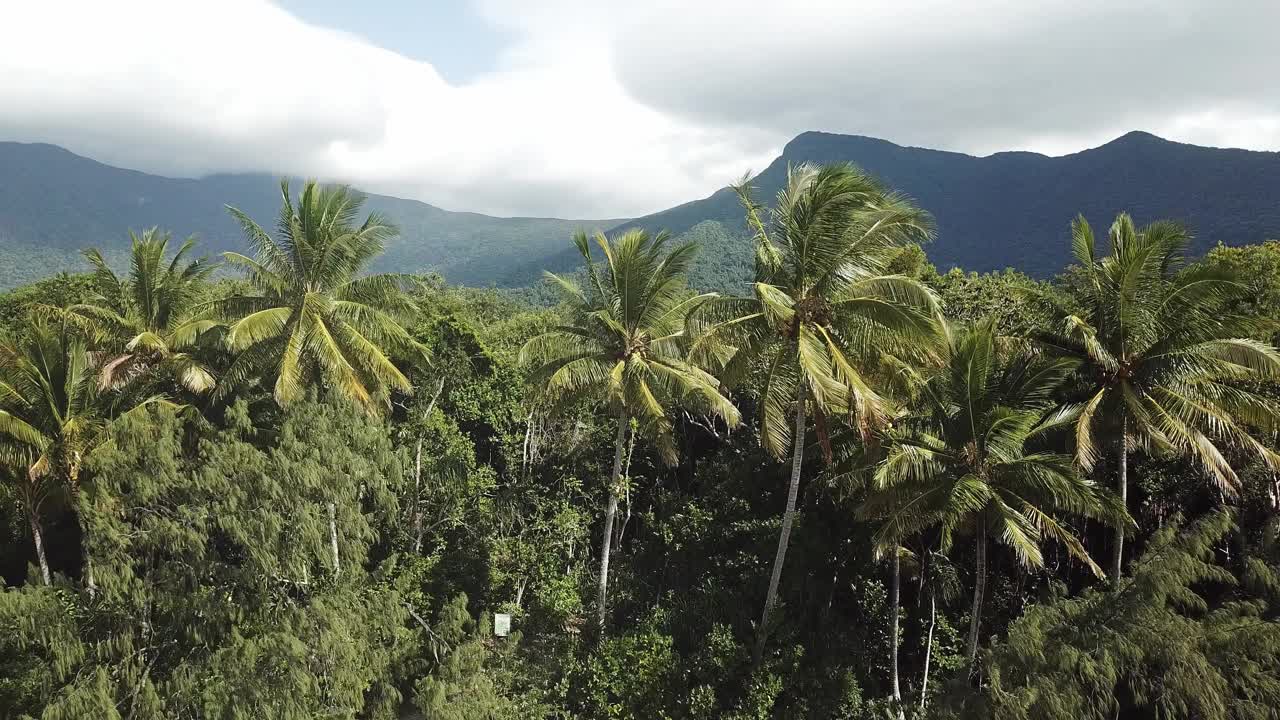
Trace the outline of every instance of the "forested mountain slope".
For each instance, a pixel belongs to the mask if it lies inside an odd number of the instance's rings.
[[[983,157],[900,145],[868,137],[805,132],[787,144],[781,156],[755,178],[758,198],[770,200],[782,184],[789,164],[853,161],[934,214],[939,233],[928,254],[940,269],[957,266],[980,271],[1013,267],[1036,277],[1050,277],[1065,265],[1069,221],[1080,211],[1095,224],[1104,224],[1119,211],[1128,211],[1140,222],[1166,217],[1186,223],[1197,237],[1193,248],[1198,254],[1220,241],[1232,246],[1280,236],[1280,153],[1198,147],[1135,131],[1102,146],[1061,157],[1010,151]],[[240,233],[222,206],[232,204],[269,223],[278,197],[275,178],[264,175],[217,175],[199,179],[166,178],[104,165],[53,146],[0,142],[0,248],[9,260],[0,267],[0,287],[8,287],[62,270],[83,269],[77,250],[87,244],[122,252],[128,247],[125,229],[160,225],[178,234],[200,233],[207,253],[239,247]],[[709,196],[631,221],[503,218],[444,210],[421,202],[373,195],[368,207],[387,213],[403,230],[376,269],[442,273],[452,283],[520,288],[537,282],[543,269],[572,270],[580,260],[564,241],[578,227],[666,229],[699,242],[702,250],[691,279],[697,286],[725,289],[750,277],[750,248],[737,199],[723,188]]]
[[[1168,141],[1144,132],[1132,132],[1102,146],[1057,158],[1028,152],[1004,152],[984,157],[900,145],[869,137],[806,132],[787,144],[781,156],[754,178],[758,199],[770,201],[784,182],[788,165],[847,161],[857,164],[935,215],[938,233],[928,255],[941,270],[955,265],[979,272],[1012,267],[1037,277],[1050,277],[1068,263],[1069,222],[1079,212],[1097,226],[1105,226],[1117,212],[1129,212],[1140,224],[1160,217],[1185,222],[1197,238],[1192,249],[1199,254],[1220,241],[1233,246],[1280,236],[1280,153],[1211,148]],[[751,253],[739,204],[731,191],[723,188],[710,196],[625,223],[618,229],[635,226],[687,234],[705,245],[693,282],[705,286],[723,288],[748,277]],[[561,271],[576,265],[576,256],[565,250],[549,266]],[[511,276],[512,281],[528,276],[524,270]]]
[[[278,179],[267,175],[216,175],[198,179],[167,178],[105,165],[52,145],[0,142],[0,249],[6,260],[0,264],[0,289],[62,271],[85,269],[79,250],[92,245],[109,254],[128,252],[128,231],[159,225],[177,235],[199,234],[203,253],[243,248],[243,236],[223,205],[236,206],[270,227],[279,206]],[[559,251],[574,228],[616,224],[617,220],[583,221],[546,218],[505,218],[444,210],[422,202],[371,194],[367,207],[388,215],[402,231],[378,263],[377,269],[416,272],[438,271],[453,283],[487,285],[515,265]]]

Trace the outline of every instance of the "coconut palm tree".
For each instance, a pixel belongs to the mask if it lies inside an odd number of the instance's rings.
[[[215,267],[204,258],[185,260],[196,244],[194,238],[188,238],[171,258],[165,258],[172,235],[152,227],[139,236],[131,231],[130,272],[122,278],[111,269],[100,250],[93,248],[83,253],[93,268],[92,281],[97,296],[93,302],[67,307],[67,318],[94,340],[95,348],[106,352],[101,372],[102,387],[115,387],[149,370],[163,369],[189,391],[201,393],[212,389],[215,383],[212,373],[188,353],[200,335],[214,325],[213,321],[196,317],[196,309],[207,278]]]
[[[229,348],[239,354],[227,372],[220,392],[259,376],[272,380],[275,399],[282,407],[300,398],[308,384],[320,383],[371,411],[388,389],[411,392],[410,382],[388,355],[397,352],[420,357],[422,349],[402,326],[416,309],[403,291],[404,276],[385,274],[362,275],[369,263],[383,251],[385,242],[396,235],[396,229],[377,213],[369,213],[361,224],[356,223],[365,196],[345,186],[323,187],[309,180],[295,203],[286,180],[281,183],[282,204],[274,238],[240,209],[228,208],[242,227],[255,257],[233,252],[223,253],[227,262],[243,271],[258,294],[219,301],[213,304],[214,316],[230,321],[225,338]]]
[[[777,546],[757,636],[755,659],[760,660],[769,632],[794,517],[809,416],[813,417],[824,449],[831,447],[825,431],[828,416],[847,415],[864,434],[888,417],[892,403],[875,388],[875,369],[894,356],[908,354],[928,345],[936,336],[937,303],[933,293],[911,278],[887,273],[889,264],[905,244],[928,239],[932,228],[928,215],[850,165],[792,167],[772,210],[757,204],[746,179],[735,186],[756,240],[755,279],[750,297],[712,298],[690,316],[694,357],[703,363],[713,358],[725,362],[724,378],[731,383],[752,366],[763,366],[765,373],[759,401],[760,440],[765,450],[781,460],[791,449],[791,473]]]
[[[100,440],[104,425],[99,405],[96,373],[82,339],[66,327],[37,319],[26,328],[23,336],[0,341],[0,461],[7,466],[24,503],[44,582],[51,582],[40,523],[43,503],[62,494],[76,494],[84,460]]]
[[[1072,226],[1072,251],[1079,268],[1070,285],[1070,305],[1055,302],[1057,325],[1036,337],[1048,351],[1080,361],[1082,400],[1075,407],[1076,461],[1089,472],[1103,453],[1098,437],[1112,439],[1119,498],[1127,500],[1129,451],[1133,448],[1192,458],[1227,496],[1236,492],[1238,479],[1224,451],[1230,448],[1260,457],[1273,468],[1280,466],[1280,457],[1252,436],[1249,427],[1275,430],[1277,419],[1277,403],[1252,390],[1247,383],[1280,375],[1280,355],[1270,345],[1243,337],[1251,330],[1248,320],[1227,311],[1229,300],[1245,288],[1222,270],[1205,266],[1182,267],[1190,238],[1185,229],[1171,222],[1158,222],[1139,229],[1127,214],[1119,215],[1109,230],[1110,254],[1097,256],[1093,231],[1082,216]],[[1113,583],[1121,578],[1125,532],[1117,527],[1110,572]]]
[[[598,232],[591,238],[579,231],[573,240],[585,263],[586,289],[569,279],[547,272],[547,279],[559,290],[571,313],[569,321],[529,340],[520,351],[520,363],[532,368],[531,380],[546,401],[559,403],[583,400],[605,405],[616,419],[616,438],[602,535],[596,624],[603,628],[607,605],[607,589],[613,527],[619,501],[626,434],[633,420],[669,463],[675,461],[671,416],[677,405],[717,416],[733,427],[739,421],[738,409],[720,392],[718,379],[685,360],[684,343],[686,313],[712,296],[687,293],[684,281],[696,248],[691,244],[670,245],[669,235],[633,229],[611,239]],[[593,241],[604,260],[598,265],[592,253]]]
[[[1070,455],[1034,449],[1035,440],[1061,425],[1063,413],[1053,410],[1053,397],[1074,364],[1066,359],[1043,361],[999,347],[991,321],[966,330],[950,330],[942,368],[924,382],[915,408],[888,432],[885,457],[874,472],[873,492],[860,510],[861,516],[882,521],[874,539],[883,547],[931,528],[938,530],[940,551],[948,551],[957,532],[972,536],[975,550],[974,591],[968,642],[970,665],[976,661],[985,588],[988,546],[991,539],[1010,548],[1025,567],[1042,566],[1041,540],[1054,540],[1099,576],[1103,574],[1076,536],[1056,517],[1061,514],[1131,523],[1119,502],[1076,473]]]

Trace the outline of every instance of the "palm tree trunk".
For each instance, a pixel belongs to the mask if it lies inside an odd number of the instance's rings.
[[[331,501],[327,506],[331,551],[335,577],[340,573],[340,565],[336,517],[336,504]]]
[[[902,703],[899,675],[899,636],[900,614],[900,559],[898,549],[895,545],[893,549],[891,595],[891,659],[893,700],[896,707],[899,720],[905,720],[905,715]]]
[[[936,595],[930,591],[930,620],[927,634],[921,691],[920,708],[922,715],[925,709],[927,698],[927,689],[929,677],[931,658],[934,631],[936,623]]]
[[[986,560],[987,548],[986,525],[979,518],[979,530],[977,534],[974,592],[969,637],[969,653],[970,673],[974,672],[976,668],[976,659],[979,642],[979,631],[982,608],[984,598],[986,577]]]
[[[618,413],[618,426],[615,444],[615,454],[609,489],[609,496],[605,516],[605,523],[602,540],[600,570],[598,584],[597,615],[597,628],[603,631],[606,616],[608,575],[614,522],[618,507],[620,483],[625,445],[626,433],[629,423],[627,412],[624,407]]]
[[[1117,486],[1122,506],[1127,507],[1127,417],[1122,420],[1118,457],[1118,477]],[[1115,530],[1114,550],[1111,572],[1111,580],[1113,585],[1118,585],[1121,579],[1124,547],[1124,524],[1118,524]]]
[[[29,524],[32,535],[35,548],[42,575],[43,583],[47,586],[51,584],[51,576],[43,541],[42,533],[39,522],[34,509],[31,509],[28,513]]]
[[[784,514],[764,607],[758,632],[757,641],[753,656],[753,661],[757,666],[762,659],[769,632],[769,625],[777,603],[777,592],[784,563],[792,527],[804,454],[805,418],[805,391],[803,381],[798,381],[797,385],[795,422],[793,448],[792,469]]]

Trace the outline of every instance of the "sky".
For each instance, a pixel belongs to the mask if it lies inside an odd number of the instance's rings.
[[[288,173],[351,182],[369,191],[419,199],[449,209],[499,214],[593,218],[637,216],[709,194],[751,169],[763,169],[793,136],[808,129],[867,135],[903,144],[980,154],[1017,149],[1057,155],[1094,147],[1135,128],[1175,140],[1222,147],[1280,150],[1280,0],[645,0],[112,0],[0,0],[0,140],[53,143],[109,164],[177,177],[226,172]]]

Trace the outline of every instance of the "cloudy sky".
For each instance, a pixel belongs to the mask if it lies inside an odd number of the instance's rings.
[[[1280,0],[645,0],[112,0],[0,0],[0,139],[52,142],[110,164],[185,177],[228,171],[288,172],[351,181],[369,190],[421,199],[443,207],[489,213],[581,217],[635,216],[707,194],[750,168],[762,168],[796,133],[810,129],[878,136],[895,142],[982,154],[1013,148],[1061,154],[1100,144],[1133,128],[1198,144],[1280,150]]]

